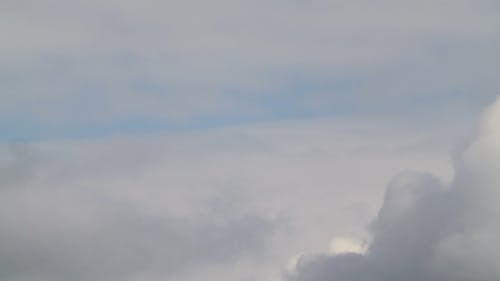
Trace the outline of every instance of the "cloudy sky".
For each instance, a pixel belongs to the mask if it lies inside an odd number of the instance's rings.
[[[497,202],[500,195],[500,101],[494,102],[500,93],[500,2],[492,0],[353,0],[269,1],[210,0],[161,1],[105,0],[1,0],[0,5],[0,262],[1,281],[414,281],[500,281],[499,259],[500,209]]]

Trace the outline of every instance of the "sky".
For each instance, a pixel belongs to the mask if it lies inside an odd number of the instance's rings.
[[[383,0],[241,1],[69,0],[2,0],[0,8],[0,279],[8,281],[202,281],[209,280],[232,281],[494,281],[500,279],[495,263],[499,258],[500,212],[496,202],[500,180],[496,172],[500,166],[500,100],[500,2],[488,0]]]

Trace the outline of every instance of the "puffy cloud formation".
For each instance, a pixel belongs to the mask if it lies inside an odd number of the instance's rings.
[[[11,150],[11,159],[3,159],[0,171],[0,280],[12,281],[21,280],[51,281],[76,280],[169,280],[179,274],[205,265],[230,264],[235,260],[262,252],[265,248],[265,243],[277,225],[271,220],[255,214],[231,208],[231,212],[223,213],[200,206],[197,214],[184,216],[165,212],[154,214],[145,211],[145,207],[125,200],[111,188],[97,188],[80,178],[80,184],[69,184],[60,166],[54,168],[51,162],[42,155],[36,155],[36,151],[22,144],[16,145]]]
[[[500,270],[497,265],[500,258],[498,237],[500,237],[500,206],[498,202],[500,195],[500,108],[499,98],[484,114],[475,139],[468,145],[457,159],[455,165],[455,177],[448,187],[431,174],[418,172],[404,173],[394,178],[387,188],[383,205],[370,227],[373,237],[366,253],[350,253],[342,252],[337,254],[310,256],[300,259],[293,270],[287,273],[286,280],[295,281],[463,281],[471,280],[484,281],[500,280]]]

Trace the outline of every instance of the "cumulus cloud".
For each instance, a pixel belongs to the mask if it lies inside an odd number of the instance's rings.
[[[51,160],[35,155],[35,150],[25,145],[16,145],[11,151],[12,157],[5,160],[0,172],[0,279],[9,281],[22,280],[36,281],[89,280],[171,280],[176,275],[208,265],[229,264],[246,257],[265,252],[266,243],[277,227],[276,222],[268,218],[249,212],[241,212],[234,206],[226,208],[227,213],[216,212],[210,208],[200,207],[200,212],[189,216],[176,215],[165,212],[154,214],[145,212],[143,206],[121,198],[109,188],[96,188],[85,184],[82,178],[70,184],[60,177],[61,166],[54,166]]]
[[[455,176],[450,184],[446,185],[429,173],[417,172],[406,172],[395,177],[387,188],[383,204],[376,218],[370,226],[372,233],[372,241],[365,253],[341,253],[329,255],[323,254],[300,259],[293,270],[286,274],[285,279],[291,281],[395,281],[403,280],[418,281],[464,281],[468,280],[491,281],[500,280],[499,259],[500,211],[498,200],[500,193],[500,178],[498,173],[500,166],[500,99],[498,99],[484,114],[476,137],[457,159],[455,166]]]

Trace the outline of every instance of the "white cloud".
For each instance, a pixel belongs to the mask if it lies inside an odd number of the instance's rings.
[[[363,254],[367,251],[366,250],[365,246],[362,241],[360,241],[350,238],[341,237],[337,237],[333,239],[332,240],[330,244],[330,251],[333,255],[346,254],[352,253]]]

